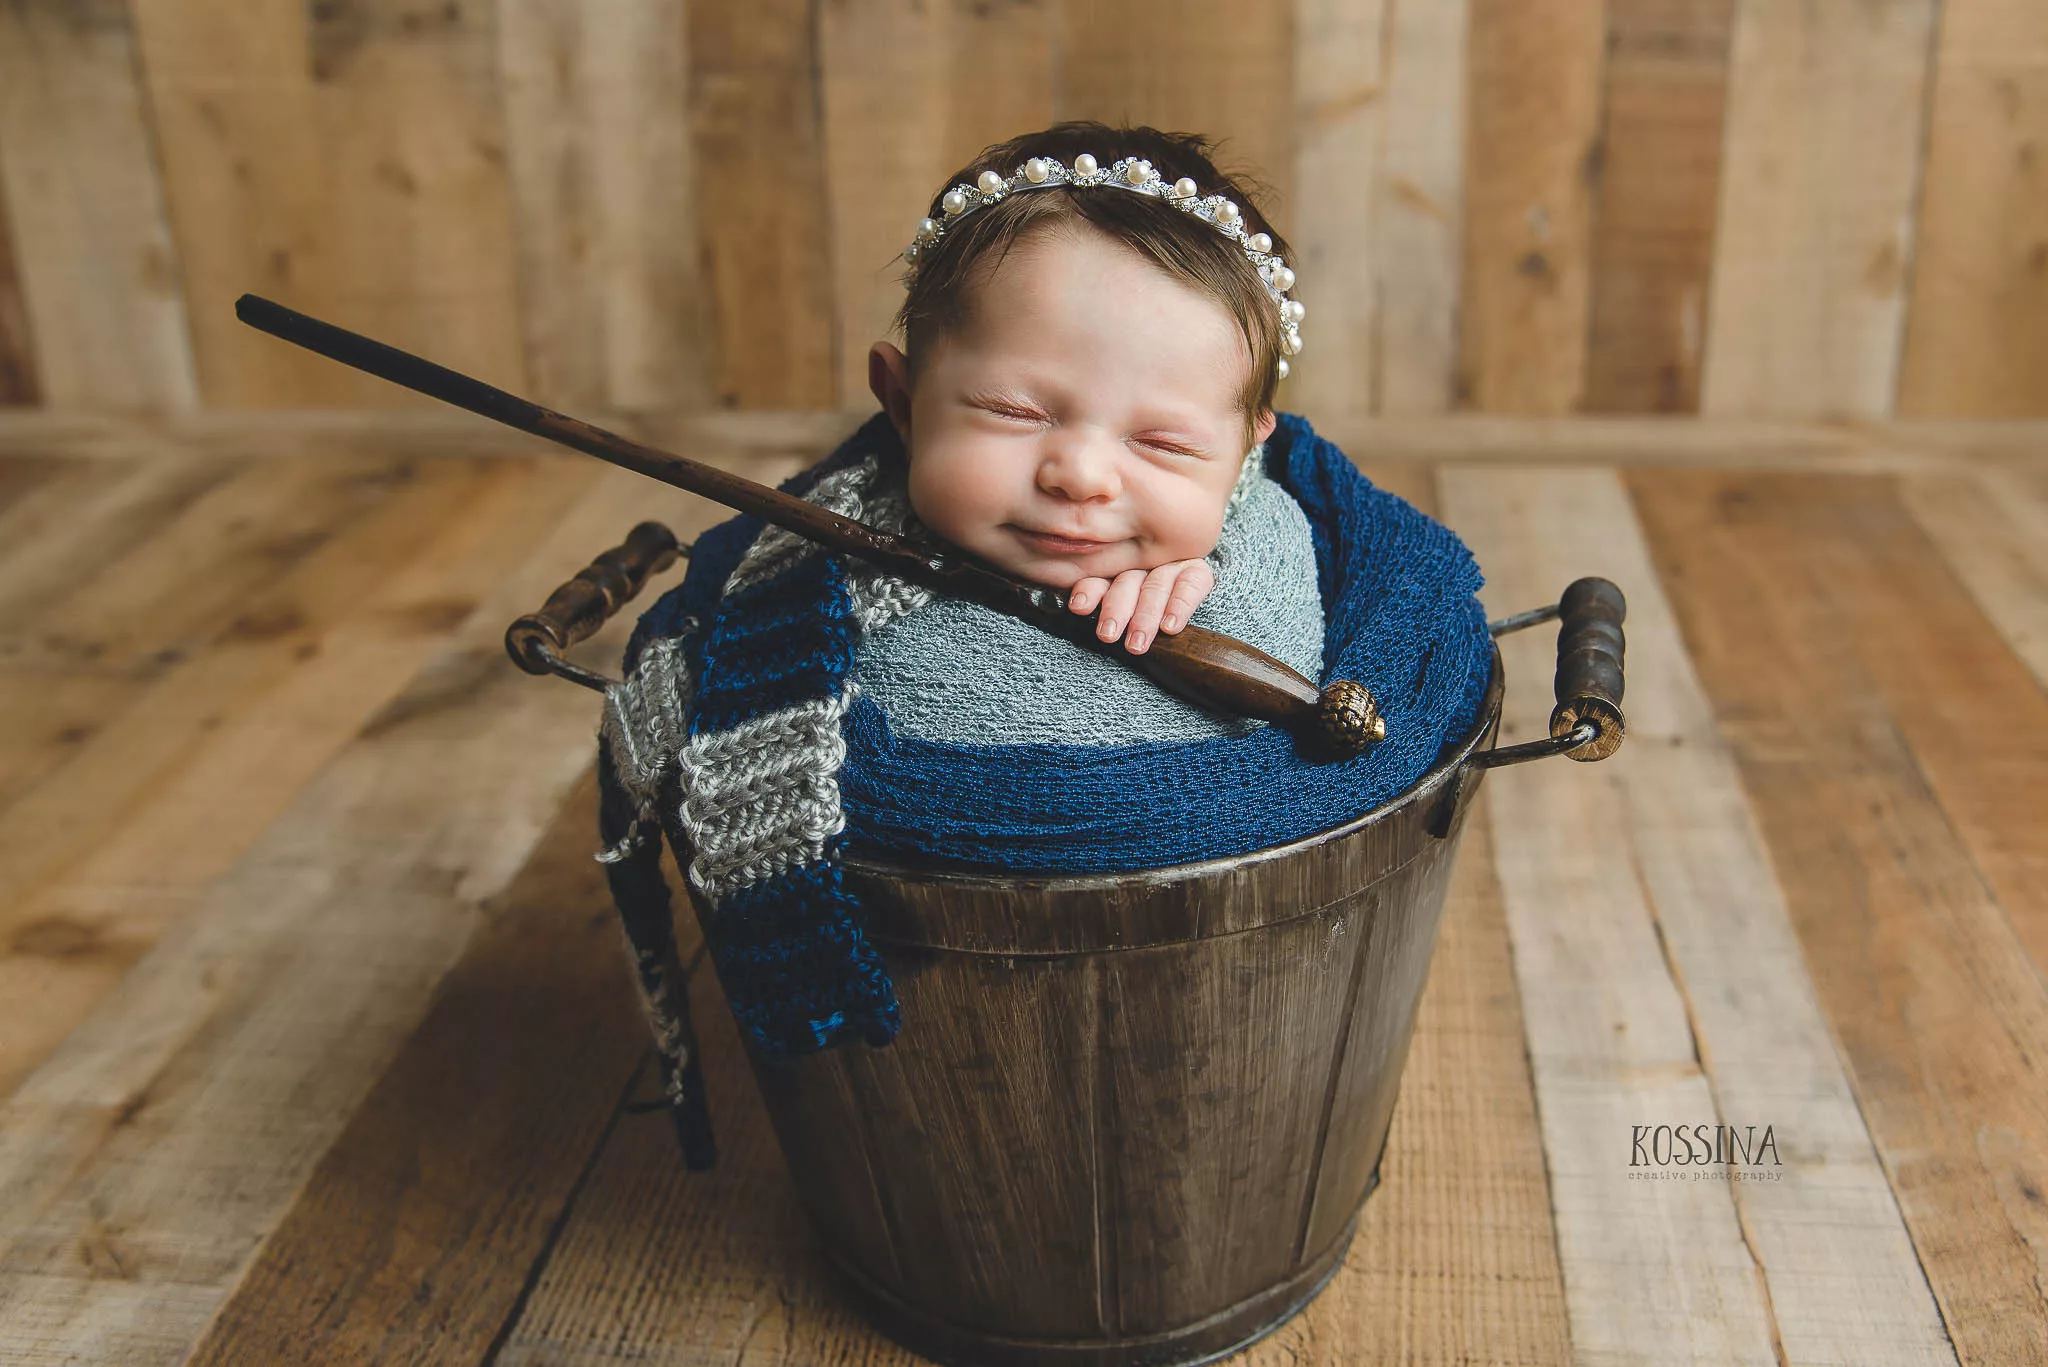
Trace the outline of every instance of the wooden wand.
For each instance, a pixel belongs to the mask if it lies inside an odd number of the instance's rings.
[[[248,293],[236,301],[237,318],[251,326],[364,372],[704,497],[869,563],[903,579],[1026,621],[1064,640],[1124,662],[1183,698],[1214,711],[1268,720],[1322,742],[1337,758],[1350,758],[1384,737],[1386,725],[1366,687],[1339,679],[1323,690],[1284,663],[1233,637],[1188,624],[1173,634],[1160,634],[1142,655],[1096,637],[1093,618],[1070,611],[1064,591],[1017,579],[957,548],[924,546],[841,516],[797,497],[691,459],[656,449],[544,408],[416,356]]]

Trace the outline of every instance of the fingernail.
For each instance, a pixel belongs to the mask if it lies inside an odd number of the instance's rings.
[[[1176,615],[1169,614],[1162,617],[1161,624],[1162,628],[1169,631],[1177,629],[1180,624]]]
[[[1103,619],[1100,628],[1100,633],[1103,640],[1113,640],[1117,637],[1120,625],[1114,618]]]
[[[1135,653],[1142,652],[1148,643],[1149,638],[1145,633],[1139,632],[1132,635],[1129,642],[1131,650]]]

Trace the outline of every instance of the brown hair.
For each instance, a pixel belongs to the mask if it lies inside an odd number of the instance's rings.
[[[931,337],[969,321],[977,267],[994,252],[990,270],[1019,242],[1062,223],[1084,222],[1122,242],[1169,275],[1214,296],[1236,320],[1252,354],[1251,373],[1238,398],[1250,428],[1273,403],[1281,336],[1274,300],[1241,247],[1213,226],[1148,195],[1077,190],[1065,186],[1010,195],[961,219],[907,271],[907,295],[896,317],[914,376],[919,355]],[[1106,168],[1123,156],[1149,160],[1166,183],[1191,177],[1202,195],[1223,194],[1238,204],[1247,233],[1264,232],[1272,238],[1274,256],[1292,256],[1288,247],[1244,189],[1250,178],[1225,176],[1210,159],[1215,144],[1197,135],[1074,120],[993,145],[944,182],[928,208],[930,218],[945,220],[940,199],[955,184],[973,185],[983,170],[1009,178],[1028,157],[1047,157],[1071,166],[1076,155],[1089,152]]]

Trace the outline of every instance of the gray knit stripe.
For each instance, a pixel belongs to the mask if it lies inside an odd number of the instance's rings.
[[[726,731],[687,739],[674,754],[680,792],[680,820],[696,849],[687,876],[714,903],[733,891],[824,859],[825,843],[846,827],[837,778],[846,754],[840,722],[859,690],[851,680],[839,696],[815,699],[744,722]],[[902,488],[888,488],[880,461],[872,456],[816,481],[805,500],[887,532],[901,533],[912,514]],[[843,559],[852,609],[863,631],[874,629],[931,601],[932,593],[848,556]],[[803,556],[820,553],[816,544],[777,527],[768,527],[747,550],[723,587],[727,596],[791,570]]]
[[[817,544],[787,529],[772,525],[765,527],[743,555],[724,586],[723,597],[731,595],[783,573],[805,555],[817,553]],[[860,520],[864,492],[877,471],[877,458],[870,457],[818,479],[803,497],[810,502],[842,516]]]
[[[682,797],[680,815],[697,851],[688,874],[693,884],[715,902],[730,892],[823,858],[825,842],[844,828],[837,775],[846,753],[839,720],[853,698],[850,690],[837,697],[814,700],[741,723],[727,731],[693,737],[679,756]]]
[[[662,782],[674,767],[674,758],[683,744],[688,706],[693,690],[682,648],[681,636],[649,641],[639,656],[634,670],[623,680],[607,688],[599,738],[608,751],[617,780],[636,803],[637,815],[618,844],[597,856],[599,862],[616,863],[653,836]],[[695,619],[685,619],[685,633],[695,628]]]

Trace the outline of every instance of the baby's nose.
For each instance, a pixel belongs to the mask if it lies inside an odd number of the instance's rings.
[[[1040,463],[1039,484],[1044,491],[1078,501],[1113,497],[1119,488],[1114,452],[1103,451],[1096,442],[1072,439],[1054,443]]]

